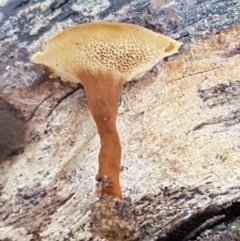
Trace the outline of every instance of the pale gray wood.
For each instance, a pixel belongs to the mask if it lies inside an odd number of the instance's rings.
[[[111,21],[131,22],[165,34],[184,43],[179,55],[169,59],[158,69],[153,71],[143,79],[129,84],[124,88],[119,112],[118,125],[123,148],[122,177],[123,195],[132,198],[132,210],[142,230],[142,240],[183,240],[189,233],[210,220],[220,220],[224,219],[223,213],[234,209],[239,210],[239,186],[240,160],[239,95],[240,91],[239,68],[239,36],[240,2],[236,0],[228,1],[221,0],[199,1],[170,0],[160,1],[90,1],[10,0],[0,2],[0,96],[0,240],[60,240],[100,240],[92,237],[89,228],[90,204],[95,201],[95,175],[97,171],[97,159],[99,144],[96,128],[88,109],[83,88],[79,86],[64,85],[58,80],[49,80],[45,68],[30,63],[30,56],[44,47],[47,40],[65,28],[79,23],[102,20]]]

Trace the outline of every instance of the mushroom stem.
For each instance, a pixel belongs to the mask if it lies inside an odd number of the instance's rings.
[[[100,179],[106,178],[110,181],[111,185],[105,187],[102,191],[102,195],[106,194],[109,195],[120,198],[122,197],[121,190],[120,182],[121,154],[121,146],[119,137],[116,125],[116,121],[119,101],[124,82],[125,81],[113,81],[109,79],[106,79],[106,75],[98,79],[94,76],[88,76],[86,79],[89,81],[82,81],[86,92],[87,99],[91,112],[96,123],[101,143],[101,147],[99,155],[99,168],[98,175]],[[91,81],[88,80],[91,78]]]

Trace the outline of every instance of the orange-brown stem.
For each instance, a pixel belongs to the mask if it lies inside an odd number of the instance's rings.
[[[120,182],[121,154],[121,146],[119,137],[118,132],[116,126],[116,121],[119,101],[123,85],[123,81],[115,81],[112,79],[107,79],[106,76],[97,77],[89,76],[85,76],[87,77],[86,81],[82,82],[84,86],[89,106],[94,119],[96,123],[101,143],[101,147],[99,155],[99,169],[98,176],[101,178],[107,177],[107,179],[111,182],[111,186],[108,186],[103,189],[102,194],[105,194],[121,198],[122,197],[121,190]]]

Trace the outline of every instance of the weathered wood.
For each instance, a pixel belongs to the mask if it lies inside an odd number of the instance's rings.
[[[190,233],[202,225],[228,218],[233,214],[239,217],[240,144],[239,140],[240,130],[239,120],[240,116],[240,73],[239,36],[240,2],[236,0],[228,1],[219,0],[197,1],[172,0],[167,1],[88,1],[12,0],[0,2],[0,50],[1,54],[0,77],[0,234],[0,240],[54,240],[100,240],[89,232],[90,204],[95,201],[95,175],[97,171],[97,159],[99,148],[99,141],[95,125],[88,109],[83,87],[64,85],[58,80],[49,80],[47,71],[42,67],[33,65],[29,59],[32,54],[42,48],[47,40],[65,28],[79,23],[100,20],[131,22],[144,26],[184,42],[183,48],[178,56],[168,59],[159,69],[155,69],[143,79],[125,86],[119,108],[118,125],[123,149],[121,182],[123,187],[123,196],[132,198],[133,202],[132,210],[141,228],[143,240],[182,240]]]

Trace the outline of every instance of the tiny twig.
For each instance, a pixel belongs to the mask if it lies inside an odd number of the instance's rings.
[[[201,225],[195,229],[183,239],[183,241],[192,240],[190,239],[196,238],[197,234],[198,235],[205,230],[210,227],[216,225],[216,223],[217,223],[221,220],[225,218],[225,215],[219,215],[214,217],[210,219],[209,219],[206,221]]]

